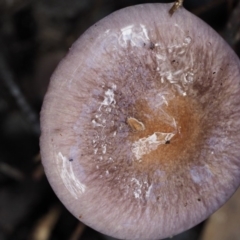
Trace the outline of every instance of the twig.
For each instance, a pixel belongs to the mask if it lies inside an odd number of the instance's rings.
[[[0,172],[9,177],[14,179],[18,181],[22,181],[24,178],[25,177],[24,174],[20,171],[14,168],[7,164],[6,163],[0,162]]]
[[[230,17],[227,25],[222,34],[225,39],[229,44],[232,48],[236,50],[235,47],[240,41],[240,4],[240,0],[237,5],[233,11]],[[238,54],[240,54],[239,52]]]
[[[80,240],[83,233],[86,227],[83,223],[79,222],[79,223],[76,228],[73,232],[69,239],[70,240]]]
[[[227,0],[215,0],[211,1],[206,3],[207,4],[201,5],[202,6],[196,8],[191,11],[193,13],[198,16],[214,8],[215,7],[216,7],[224,3]]]
[[[38,119],[37,115],[25,98],[23,94],[17,84],[15,83],[14,78],[10,70],[5,61],[4,57],[3,57],[0,52],[0,78],[4,83],[9,90],[11,94],[14,98],[19,108],[24,114],[31,125],[32,129],[35,134],[39,135],[40,132],[39,127]]]
[[[35,226],[31,239],[36,240],[46,240],[50,239],[51,234],[58,220],[61,213],[61,209],[58,207],[53,207],[48,213],[41,218]]]
[[[42,165],[38,165],[34,170],[32,174],[32,178],[37,181],[41,180],[44,175],[44,170]]]
[[[183,5],[183,1],[185,0],[176,0],[174,4],[169,11],[169,14],[172,16],[173,15],[176,10],[177,12],[178,7],[179,8]]]

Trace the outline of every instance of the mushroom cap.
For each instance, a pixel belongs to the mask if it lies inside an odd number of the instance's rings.
[[[192,227],[205,219],[217,209],[234,193],[240,182],[240,66],[239,59],[221,37],[206,24],[183,8],[179,9],[172,17],[168,14],[171,4],[144,4],[126,8],[113,13],[90,28],[75,42],[52,76],[49,88],[45,97],[41,113],[41,127],[42,133],[40,141],[42,160],[47,177],[56,194],[70,212],[84,223],[100,232],[121,239],[159,239],[174,235]]]

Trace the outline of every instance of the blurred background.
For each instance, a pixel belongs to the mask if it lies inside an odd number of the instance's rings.
[[[47,181],[41,163],[41,158],[39,154],[39,114],[44,96],[52,73],[59,62],[67,52],[73,42],[89,27],[97,21],[115,10],[128,6],[148,2],[141,0],[16,0],[0,0],[0,240],[53,240],[57,239],[72,240],[108,240],[113,239],[94,231],[77,220],[67,211],[54,194]],[[184,5],[188,10],[197,15],[214,28],[229,44],[240,57],[240,0],[185,0]],[[229,202],[207,220],[192,229],[172,238],[174,240],[240,240],[240,192],[237,192]],[[172,2],[170,1],[150,1],[154,2]]]

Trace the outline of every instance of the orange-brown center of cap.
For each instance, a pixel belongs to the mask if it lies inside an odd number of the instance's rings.
[[[148,102],[139,102],[135,104],[136,112],[136,116],[131,116],[126,120],[131,130],[129,138],[132,144],[132,150],[135,160],[148,164],[153,161],[158,162],[165,165],[167,163],[168,166],[178,164],[179,161],[189,161],[189,155],[195,148],[201,137],[200,137],[202,129],[201,118],[201,109],[197,103],[192,99],[182,96],[177,96],[165,104],[160,110],[149,107]]]

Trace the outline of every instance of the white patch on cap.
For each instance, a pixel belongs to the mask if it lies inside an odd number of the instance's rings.
[[[113,84],[112,88],[110,88],[106,91],[105,92],[104,100],[103,101],[100,105],[99,110],[101,110],[101,107],[104,106],[108,106],[115,105],[116,103],[116,101],[114,97],[114,91],[116,90],[116,86],[117,85]],[[107,107],[108,111],[112,111],[108,108]]]
[[[208,165],[204,165],[206,166],[195,166],[190,170],[190,174],[193,181],[193,182],[198,184],[201,185],[201,183],[208,181],[212,176],[213,175],[211,170],[210,170]]]
[[[119,44],[123,47],[127,47],[129,43],[133,46],[141,47],[145,44],[149,44],[150,40],[149,39],[147,27],[142,24],[139,25],[130,25],[125,27],[121,29],[121,34],[119,38]]]
[[[141,160],[141,158],[142,156],[151,152],[157,149],[159,145],[163,144],[167,144],[165,143],[173,138],[172,137],[176,134],[172,133],[168,133],[156,132],[155,133],[151,135],[148,137],[142,138],[132,144],[132,151],[134,155],[137,160]]]
[[[78,195],[79,193],[81,194],[85,192],[86,186],[80,182],[78,178],[75,175],[73,169],[73,163],[68,161],[70,160],[66,157],[60,152],[59,152],[56,159],[57,159],[57,168],[63,182],[66,188],[71,194],[75,199],[78,199]]]

